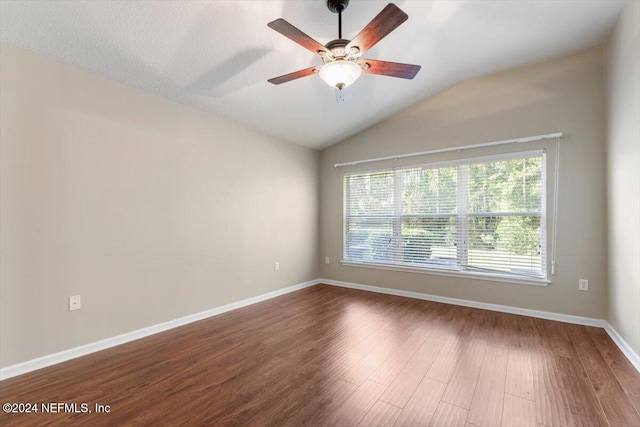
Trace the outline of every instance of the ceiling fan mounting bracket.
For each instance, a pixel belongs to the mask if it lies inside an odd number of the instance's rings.
[[[327,6],[330,11],[334,13],[337,13],[344,12],[347,8],[349,4],[349,0],[327,0]]]

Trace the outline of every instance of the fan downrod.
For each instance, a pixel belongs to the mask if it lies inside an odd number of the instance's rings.
[[[327,6],[330,11],[334,13],[337,13],[344,12],[347,8],[349,4],[349,0],[327,0]]]

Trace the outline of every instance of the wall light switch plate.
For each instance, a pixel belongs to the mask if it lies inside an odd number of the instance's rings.
[[[275,262],[274,265],[274,271],[279,271],[280,269],[280,264],[279,262]]]
[[[325,259],[325,264],[329,265],[330,263],[330,257],[326,256]]]
[[[69,299],[69,311],[73,311],[78,310],[81,308],[81,298],[80,294],[75,296],[70,296]]]

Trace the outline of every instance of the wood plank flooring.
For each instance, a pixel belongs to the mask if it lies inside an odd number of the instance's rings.
[[[587,327],[387,295],[319,285],[21,376],[0,382],[0,402],[88,404],[93,413],[46,413],[12,414],[0,413],[0,426],[67,425],[361,426],[547,427],[620,426],[640,426],[640,375],[602,329]],[[111,406],[109,413],[95,413],[95,403]]]

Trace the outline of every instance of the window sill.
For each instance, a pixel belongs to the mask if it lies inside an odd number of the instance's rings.
[[[518,277],[494,274],[466,272],[459,272],[441,269],[429,268],[417,268],[406,266],[402,266],[383,264],[360,263],[342,260],[342,265],[352,267],[359,267],[395,271],[444,276],[489,281],[511,283],[521,285],[541,286],[546,287],[552,282],[544,279],[526,278],[522,278]]]

